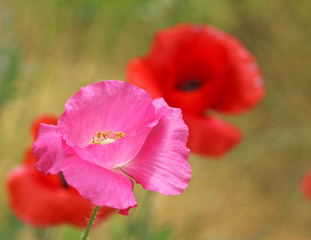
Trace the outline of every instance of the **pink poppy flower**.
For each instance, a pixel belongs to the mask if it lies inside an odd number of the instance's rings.
[[[189,131],[182,118],[181,110],[169,107],[162,98],[153,100],[147,92],[129,83],[118,81],[103,81],[86,86],[71,97],[65,104],[65,112],[60,116],[57,126],[41,124],[37,140],[33,145],[34,154],[39,160],[36,166],[39,170],[47,174],[55,174],[62,171],[65,178],[69,185],[75,187],[82,196],[98,206],[106,206],[119,209],[121,214],[127,215],[129,208],[137,206],[133,191],[133,179],[147,190],[158,192],[165,195],[176,195],[181,193],[188,185],[191,175],[191,170],[187,161],[189,154],[189,150],[186,146]]]

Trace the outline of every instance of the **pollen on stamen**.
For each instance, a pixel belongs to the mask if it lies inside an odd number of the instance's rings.
[[[124,137],[125,137],[125,133],[123,133],[120,131],[114,133],[114,136],[112,136],[110,135],[114,132],[113,131],[109,131],[103,130],[105,131],[95,133],[95,134],[91,142],[89,143],[93,144],[97,144],[100,145],[112,143],[113,142]]]

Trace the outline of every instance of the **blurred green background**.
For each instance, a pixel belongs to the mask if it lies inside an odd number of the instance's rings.
[[[80,231],[67,226],[45,231],[22,225],[12,216],[8,207],[5,180],[6,175],[11,168],[20,163],[25,149],[30,143],[29,126],[35,117],[44,113],[62,114],[66,100],[83,86],[102,79],[112,79],[125,80],[125,70],[127,62],[134,57],[147,54],[154,34],[157,30],[181,22],[210,23],[231,33],[241,39],[250,51],[256,55],[264,73],[267,95],[263,102],[251,111],[244,114],[225,118],[241,128],[244,136],[243,142],[219,161],[193,155],[189,159],[193,171],[192,179],[187,190],[178,197],[169,197],[158,194],[147,195],[139,185],[134,186],[139,206],[131,211],[129,217],[115,215],[92,232],[91,239],[156,239],[243,240],[267,240],[311,238],[311,202],[301,197],[300,182],[303,175],[311,169],[311,116],[310,112],[311,94],[311,0],[305,0],[156,0],[45,0],[0,0],[0,178],[1,182],[0,211],[0,239],[34,240],[39,239],[79,239]]]

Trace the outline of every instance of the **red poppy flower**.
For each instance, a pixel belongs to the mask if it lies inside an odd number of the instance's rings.
[[[35,163],[38,161],[33,154],[31,148],[27,148],[23,163],[12,170],[9,174],[7,180],[7,186],[9,198],[9,202],[12,210],[16,217],[22,221],[31,225],[40,227],[60,224],[65,223],[80,227],[85,227],[94,207],[89,201],[85,199],[77,192],[75,188],[69,186],[66,182],[62,175],[53,175],[47,176],[35,168]],[[53,124],[57,124],[57,118],[50,116],[44,116],[35,120],[31,128],[32,141],[36,139],[40,123]],[[97,216],[98,220],[102,220],[106,218],[116,210],[106,207],[101,207]]]
[[[127,73],[129,81],[148,91],[154,98],[163,97],[170,106],[182,108],[185,121],[189,127],[190,133],[188,144],[192,151],[200,154],[204,154],[216,157],[222,155],[238,143],[241,138],[240,132],[237,128],[215,116],[215,112],[230,114],[243,112],[258,103],[263,98],[264,90],[261,72],[254,57],[246,49],[238,39],[214,27],[206,25],[181,24],[170,28],[159,31],[156,35],[149,55],[131,60],[128,66]]]

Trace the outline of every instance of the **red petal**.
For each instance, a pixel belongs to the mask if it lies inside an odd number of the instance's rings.
[[[202,59],[210,65],[209,70],[214,71],[222,71],[224,66],[224,56],[226,48],[223,43],[223,40],[220,34],[222,32],[213,27],[208,25],[181,24],[173,27],[161,30],[155,36],[151,51],[149,57],[157,64],[164,67],[167,67],[167,63],[171,62],[175,63],[178,62],[183,63],[196,61],[196,59]]]
[[[225,42],[224,43],[228,51],[228,57],[229,55],[228,63],[229,69],[226,78],[226,85],[222,96],[218,103],[213,107],[214,109],[229,113],[238,113],[247,110],[255,105],[260,101],[261,101],[265,94],[265,90],[263,81],[262,77],[262,73],[254,56],[249,52],[239,40],[232,36],[228,34],[226,34]]]
[[[33,167],[35,170],[35,165],[38,161],[36,157],[34,155],[32,149],[32,147],[28,147],[25,152],[23,162],[24,164],[30,166],[28,167]]]
[[[74,188],[64,188],[56,184],[39,171],[27,166],[20,166],[11,171],[7,179],[7,185],[9,196],[9,201],[13,212],[20,220],[31,225],[40,227],[45,226],[58,225],[56,224],[66,223],[74,225],[78,227],[85,227],[94,207],[90,202],[80,196]],[[115,210],[107,207],[102,207],[99,215],[101,220],[110,215]]]
[[[152,97],[153,98],[157,98],[162,96],[163,94],[163,89],[159,86],[163,85],[159,82],[161,81],[161,77],[157,78],[157,75],[161,75],[159,71],[154,70],[152,66],[147,59],[141,58],[135,58],[137,59],[132,59],[129,63],[127,67],[127,76],[131,83],[147,91]]]
[[[301,183],[303,193],[305,197],[311,200],[311,172],[310,172],[306,174],[302,181],[302,185]]]
[[[184,119],[189,128],[189,134],[190,132],[188,143],[189,148],[195,153],[200,154],[208,155],[214,157],[220,157],[239,143],[241,139],[241,135],[239,130],[233,126],[220,119],[216,117],[207,117],[207,118],[184,115]]]
[[[150,56],[157,64],[165,66],[167,62],[171,60],[171,58],[181,51],[184,44],[188,42],[192,39],[194,34],[196,34],[197,30],[200,29],[199,24],[197,28],[194,24],[180,24],[173,27],[163,29],[156,33],[150,52]]]
[[[33,151],[31,147],[30,147],[26,149],[23,162],[29,169],[33,169],[36,171],[38,171],[35,165],[38,161],[36,157],[34,156]],[[47,177],[43,173],[39,172],[42,176],[42,181],[46,180],[45,183],[50,185],[54,185],[58,187],[62,186],[62,182],[59,177],[58,175],[52,175],[52,174]]]
[[[58,118],[56,116],[52,115],[44,115],[37,117],[32,123],[31,128],[31,132],[32,140],[35,141],[37,137],[40,126],[41,123],[57,125]]]
[[[140,81],[138,85],[150,92],[156,91],[162,95],[170,105],[182,108],[184,112],[195,114],[202,113],[204,109],[209,108],[229,113],[235,113],[244,111],[250,108],[259,102],[263,97],[265,93],[262,78],[262,74],[254,57],[237,38],[214,27],[209,25],[180,24],[173,27],[161,30],[155,36],[150,53],[144,60],[148,65],[144,65],[144,70],[137,68],[130,72],[135,72],[128,75],[131,82],[135,82]],[[207,81],[205,90],[199,89],[190,93],[176,91],[176,86],[181,81],[194,79],[197,78]],[[150,65],[153,65],[153,71],[148,71]],[[141,72],[148,72],[149,77],[147,77]],[[144,84],[144,78],[147,78],[148,84]],[[153,79],[151,84],[149,84],[149,79]]]

